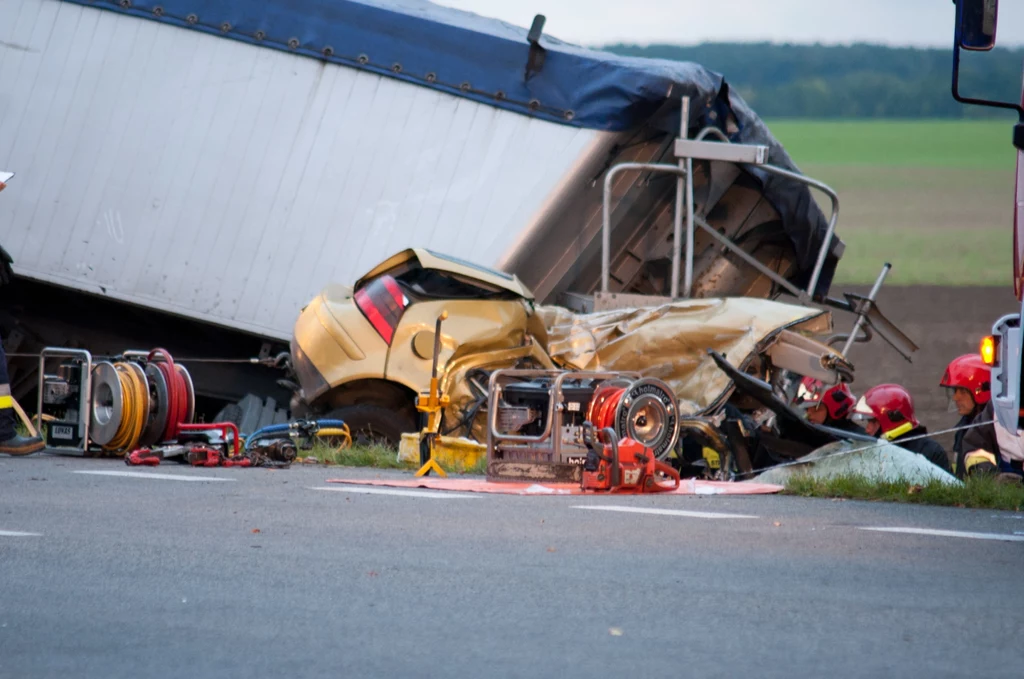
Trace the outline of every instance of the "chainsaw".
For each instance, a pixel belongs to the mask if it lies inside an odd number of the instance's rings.
[[[583,491],[626,494],[666,492],[678,489],[680,482],[679,473],[671,466],[658,460],[652,450],[629,438],[619,439],[614,429],[606,427],[595,437],[592,424],[588,421],[583,424],[583,439],[588,451],[583,468],[581,487]]]

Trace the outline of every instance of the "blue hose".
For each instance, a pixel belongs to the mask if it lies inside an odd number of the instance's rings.
[[[291,431],[291,425],[286,423],[271,425],[262,428],[245,437],[246,445],[247,450],[251,448],[253,443],[261,437],[265,438],[269,435],[285,433]],[[343,420],[333,419],[314,420],[320,429],[345,427],[345,423]]]

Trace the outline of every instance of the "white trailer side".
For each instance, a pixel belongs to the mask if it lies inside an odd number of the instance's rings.
[[[563,177],[583,158],[607,147],[614,134],[556,124],[371,73],[99,9],[53,0],[5,0],[0,6],[0,156],[19,175],[0,205],[3,245],[13,257],[16,274],[283,340],[288,338],[299,309],[329,281],[349,282],[394,252],[411,245],[427,246],[490,265],[499,261]]]

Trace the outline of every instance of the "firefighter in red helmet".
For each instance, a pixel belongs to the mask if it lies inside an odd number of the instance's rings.
[[[957,431],[954,447],[956,458],[955,472],[960,479],[977,474],[996,474],[1003,480],[1012,479],[1019,483],[1024,477],[1024,438],[1017,432],[1012,432],[1002,428],[995,420],[991,402],[990,383],[990,369],[978,354],[968,354],[954,359],[947,368],[940,385],[952,391],[951,397],[962,417],[958,425],[975,424],[972,429]]]
[[[822,381],[809,377],[804,377],[800,383],[794,405],[805,410],[807,419],[811,423],[826,426],[848,432],[863,434],[864,430],[848,418],[855,403],[855,399],[848,385],[844,382],[828,388]]]
[[[984,362],[979,354],[963,354],[949,363],[939,384],[946,388],[952,405],[961,416],[956,426],[961,427],[973,423],[991,399],[990,386],[990,368]],[[959,429],[955,434],[953,449],[954,457],[954,470],[959,479],[965,477],[965,454],[963,441],[967,430]]]
[[[864,422],[865,429],[869,435],[879,437],[921,455],[945,471],[950,472],[949,460],[944,448],[933,439],[927,436],[927,430],[916,418],[912,397],[906,389],[897,384],[883,384],[870,388],[854,407],[853,418]]]

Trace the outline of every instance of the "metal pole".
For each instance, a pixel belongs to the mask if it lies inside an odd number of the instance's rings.
[[[689,299],[693,292],[693,158],[686,158],[686,272],[683,278],[683,296]],[[690,97],[684,97],[684,104],[685,114],[682,131],[684,140],[689,132],[690,116]]]
[[[46,351],[45,349],[40,352],[39,359],[39,371],[37,392],[36,413],[38,421],[38,428],[41,438],[45,438],[43,431],[43,416],[42,418],[43,395],[45,380],[45,369]]]
[[[852,331],[843,348],[841,353],[846,356],[856,339],[866,320],[866,317],[872,306],[881,287],[891,268],[891,263],[885,263],[868,296],[867,302],[858,315]]]
[[[602,267],[601,290],[604,294],[609,292],[610,265],[610,220],[611,202],[610,197],[611,181],[615,174],[617,167],[614,167],[607,170],[603,185],[602,220]]]
[[[687,219],[686,242],[686,261],[684,281],[685,297],[690,298],[692,293],[694,250],[694,236],[695,232],[694,225],[693,189],[692,170],[692,158],[687,158],[685,162],[686,180],[686,207]]]
[[[684,207],[684,191],[692,186],[688,174],[685,179],[681,176],[677,177],[675,206],[673,218],[673,239],[672,270],[670,286],[670,297],[675,300],[679,295],[679,285],[681,262],[682,238],[682,214]],[[689,104],[689,97],[684,95],[681,99],[680,120],[680,138],[686,139],[688,134]],[[688,255],[687,264],[687,281],[685,286],[689,297],[689,277],[692,273],[692,259]],[[682,173],[687,171],[687,160],[679,159],[677,163],[679,169]]]

